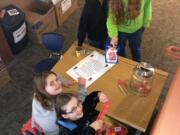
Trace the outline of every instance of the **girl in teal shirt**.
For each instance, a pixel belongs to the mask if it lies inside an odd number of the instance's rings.
[[[109,11],[108,15],[107,24],[108,34],[111,39],[110,43],[114,46],[118,44],[120,45],[120,56],[126,57],[125,50],[126,42],[129,41],[129,45],[133,59],[134,60],[140,62],[141,60],[141,44],[143,32],[147,27],[149,27],[151,19],[152,19],[152,9],[151,0],[111,0],[109,3]]]

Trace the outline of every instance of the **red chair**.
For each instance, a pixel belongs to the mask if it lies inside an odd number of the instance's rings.
[[[30,118],[22,127],[21,129],[22,135],[46,135],[44,133],[40,133],[37,128],[36,127],[37,127],[41,129],[39,125],[35,122],[35,124],[36,128],[35,126],[33,129],[31,125],[32,123],[32,118]]]

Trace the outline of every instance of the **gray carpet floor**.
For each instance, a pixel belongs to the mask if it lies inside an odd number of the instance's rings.
[[[15,59],[9,64],[7,68],[11,79],[4,87],[0,89],[0,135],[21,135],[20,129],[25,122],[31,117],[31,100],[30,95],[32,87],[33,72],[36,64],[41,60],[48,57],[49,52],[43,45],[30,43],[29,41],[28,45],[22,52],[15,56]],[[169,57],[165,53],[165,49],[170,45],[172,45],[180,47],[180,9],[179,10],[180,5],[179,0],[171,0],[167,1],[157,0],[153,0],[153,19],[150,28],[144,34],[142,46],[142,60],[151,64],[153,67],[161,69],[169,73],[169,75],[164,86],[163,90],[151,121],[148,127],[148,131],[143,134],[148,134],[160,104],[162,104],[177,68],[179,61]],[[65,42],[63,48],[64,54],[66,51],[75,40],[77,40],[77,31],[79,19],[83,4],[85,0],[79,0],[79,8],[55,31],[62,34],[63,34],[65,38]],[[135,130],[129,127],[129,134],[134,134]],[[128,58],[131,58],[130,52],[128,46],[127,48]]]

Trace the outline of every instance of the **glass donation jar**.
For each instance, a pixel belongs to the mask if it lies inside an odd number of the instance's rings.
[[[152,84],[155,72],[154,73],[154,68],[149,64],[145,62],[140,62],[142,63],[137,64],[135,68],[133,70],[132,76],[130,82],[130,91],[139,96],[146,96],[150,93],[152,86]]]

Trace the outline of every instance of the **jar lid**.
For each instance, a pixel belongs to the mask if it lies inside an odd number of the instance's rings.
[[[134,67],[134,72],[138,77],[143,78],[149,78],[153,76],[155,74],[154,69],[150,64],[145,62],[140,62],[142,63],[137,64],[135,68]]]

